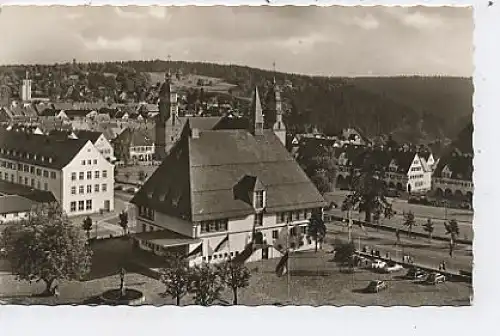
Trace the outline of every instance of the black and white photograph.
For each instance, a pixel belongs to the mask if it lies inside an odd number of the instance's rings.
[[[0,8],[0,263],[0,305],[213,306],[471,306],[473,293],[474,190],[473,171],[474,20],[472,7],[299,6],[12,6]]]

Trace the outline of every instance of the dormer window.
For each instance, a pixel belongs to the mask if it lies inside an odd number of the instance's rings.
[[[254,192],[254,208],[257,209],[263,209],[265,206],[265,193],[263,190],[259,190]]]

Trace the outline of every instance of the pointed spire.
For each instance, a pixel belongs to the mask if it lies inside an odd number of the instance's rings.
[[[262,135],[263,133],[264,121],[262,108],[258,91],[258,87],[255,87],[250,114],[251,112],[251,130],[253,135]]]

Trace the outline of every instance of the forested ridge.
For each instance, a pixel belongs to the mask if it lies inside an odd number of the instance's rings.
[[[472,78],[444,77],[387,77],[351,78],[310,76],[280,73],[237,65],[193,62],[152,60],[154,61],[138,61],[95,63],[71,63],[47,65],[13,66],[0,66],[0,84],[8,86],[15,97],[27,69],[34,80],[33,86],[35,93],[55,99],[89,100],[116,99],[124,91],[135,101],[150,100],[153,83],[147,73],[170,71],[175,74],[179,69],[184,74],[195,74],[218,78],[238,86],[229,93],[235,97],[250,97],[253,86],[258,86],[264,97],[274,76],[282,87],[286,122],[290,130],[297,132],[307,131],[315,127],[328,134],[332,134],[344,127],[354,126],[369,136],[392,134],[398,141],[426,142],[436,139],[452,139],[471,120],[473,87]]]

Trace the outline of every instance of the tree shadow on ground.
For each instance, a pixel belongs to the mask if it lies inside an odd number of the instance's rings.
[[[364,294],[368,294],[368,292],[366,288],[357,288],[352,290],[353,293]]]
[[[332,270],[291,270],[290,273],[291,276],[303,277],[314,276],[321,276],[325,277],[330,276],[336,273]]]

